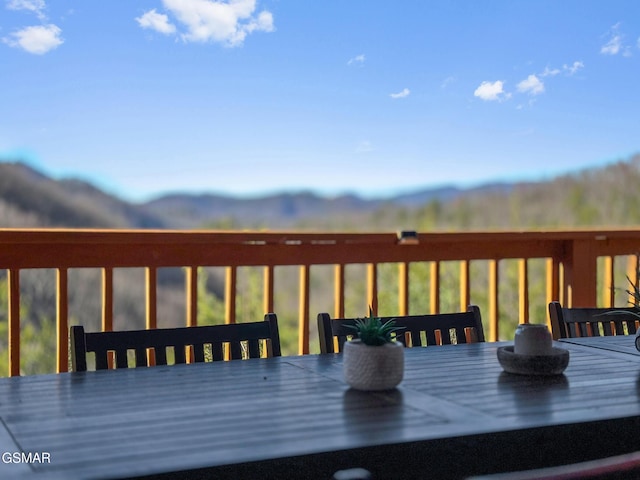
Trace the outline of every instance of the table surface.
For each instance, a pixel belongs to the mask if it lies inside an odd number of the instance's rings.
[[[615,336],[602,336],[592,337],[570,338],[560,340],[565,343],[570,343],[608,350],[625,354],[628,354],[640,357],[640,353],[635,346],[635,335],[619,335]]]
[[[570,351],[570,363],[563,375],[545,378],[504,374],[495,354],[498,347],[505,344],[488,343],[405,349],[405,377],[399,388],[390,392],[367,393],[350,390],[342,378],[341,354],[313,355],[239,361],[6,378],[0,379],[0,449],[4,452],[49,452],[51,463],[9,464],[0,461],[0,478],[8,472],[17,478],[124,478],[174,472],[177,479],[187,471],[214,478],[329,478],[336,469],[358,466],[371,469],[376,478],[424,478],[425,469],[450,478],[559,463],[589,458],[603,449],[602,456],[640,449],[640,440],[635,433],[640,426],[640,357],[568,340],[555,345]],[[615,340],[599,339],[610,344],[633,345],[633,336]],[[584,448],[597,439],[598,447]]]

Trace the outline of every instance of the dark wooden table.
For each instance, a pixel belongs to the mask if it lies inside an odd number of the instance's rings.
[[[602,336],[592,337],[572,338],[562,339],[561,342],[587,346],[635,356],[640,357],[640,353],[635,346],[635,335],[618,335],[614,336]]]
[[[364,393],[351,390],[342,382],[341,355],[308,356],[8,378],[0,379],[0,447],[6,452],[48,452],[51,462],[29,465],[0,463],[0,478],[148,478],[329,479],[335,470],[356,466],[372,470],[375,479],[447,478],[560,464],[640,450],[640,357],[573,343],[557,343],[571,352],[570,364],[564,375],[548,379],[504,374],[496,359],[496,343],[406,349],[406,378],[397,390],[383,393]]]

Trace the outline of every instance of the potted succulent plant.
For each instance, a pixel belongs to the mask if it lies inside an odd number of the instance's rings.
[[[357,319],[354,325],[350,326],[354,331],[354,339],[344,344],[343,355],[343,364],[345,380],[351,387],[358,390],[373,391],[394,389],[402,380],[404,372],[404,348],[403,344],[392,339],[392,334],[403,327],[395,327],[395,321],[391,320],[384,322],[378,317],[374,317],[370,308],[370,317],[362,319]]]

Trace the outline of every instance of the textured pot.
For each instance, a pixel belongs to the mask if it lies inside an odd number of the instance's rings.
[[[343,364],[345,381],[354,389],[369,391],[387,390],[395,388],[403,379],[404,369],[404,346],[398,342],[393,342],[378,346],[371,346],[363,344],[359,339],[344,343],[343,356]]]

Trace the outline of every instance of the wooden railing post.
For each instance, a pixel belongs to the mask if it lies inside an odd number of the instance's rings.
[[[568,306],[573,307],[596,307],[597,273],[597,257],[595,245],[595,239],[577,239],[572,241],[569,253],[565,262],[565,280],[567,284],[569,293],[569,299]]]

